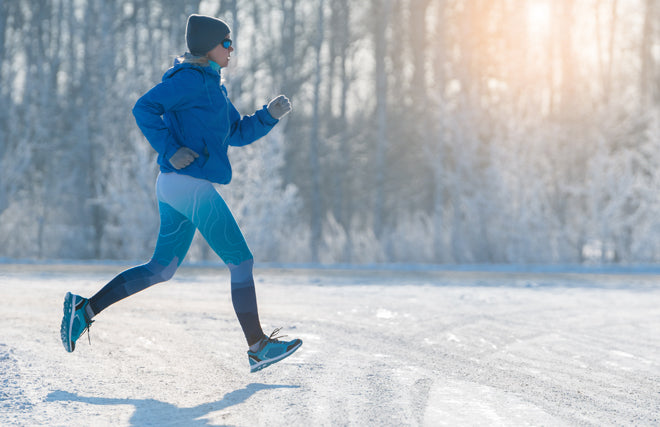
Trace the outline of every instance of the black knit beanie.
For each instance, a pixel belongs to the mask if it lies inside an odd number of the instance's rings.
[[[222,20],[208,16],[193,14],[188,17],[186,32],[186,40],[189,51],[194,55],[201,56],[205,55],[223,41],[230,32],[229,26]]]

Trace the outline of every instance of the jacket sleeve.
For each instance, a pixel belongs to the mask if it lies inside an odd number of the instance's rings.
[[[273,118],[267,110],[266,106],[255,112],[255,114],[242,117],[232,103],[228,100],[229,113],[231,125],[228,143],[231,146],[245,146],[265,136],[279,121]],[[222,87],[222,88],[226,95],[226,89]]]
[[[192,70],[181,70],[171,77],[156,85],[137,101],[132,111],[138,126],[152,147],[165,159],[169,159],[181,146],[166,125],[162,117],[165,112],[185,109],[191,107],[199,91],[203,86],[203,78],[199,72]]]

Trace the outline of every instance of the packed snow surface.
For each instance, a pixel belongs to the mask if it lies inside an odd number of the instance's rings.
[[[256,278],[261,320],[267,332],[279,326],[288,336],[302,338],[304,345],[295,355],[256,374],[249,373],[245,341],[232,309],[227,272],[222,268],[181,267],[175,278],[120,302],[100,314],[91,328],[91,347],[83,335],[74,353],[66,353],[59,339],[63,295],[69,291],[89,297],[124,267],[115,265],[49,265],[1,264],[0,273],[0,425],[189,426],[248,425],[490,425],[660,425],[660,276],[654,274],[497,271],[315,269],[256,268]]]

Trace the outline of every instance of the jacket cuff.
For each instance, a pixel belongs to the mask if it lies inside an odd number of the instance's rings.
[[[179,148],[181,148],[171,136],[169,136],[166,142],[165,149],[163,153],[162,154],[164,159],[168,161],[169,163],[169,160],[176,152]]]
[[[261,121],[266,125],[272,126],[276,125],[279,121],[280,120],[276,119],[268,112],[267,105],[264,105],[262,109],[256,112],[256,113]]]

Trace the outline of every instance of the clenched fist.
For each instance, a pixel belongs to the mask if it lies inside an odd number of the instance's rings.
[[[268,104],[267,109],[272,117],[278,120],[285,116],[286,114],[290,112],[292,108],[289,99],[283,95],[279,95]]]
[[[195,159],[199,157],[199,154],[187,147],[181,147],[173,154],[169,160],[170,164],[177,170],[182,169],[188,166],[193,163]]]

